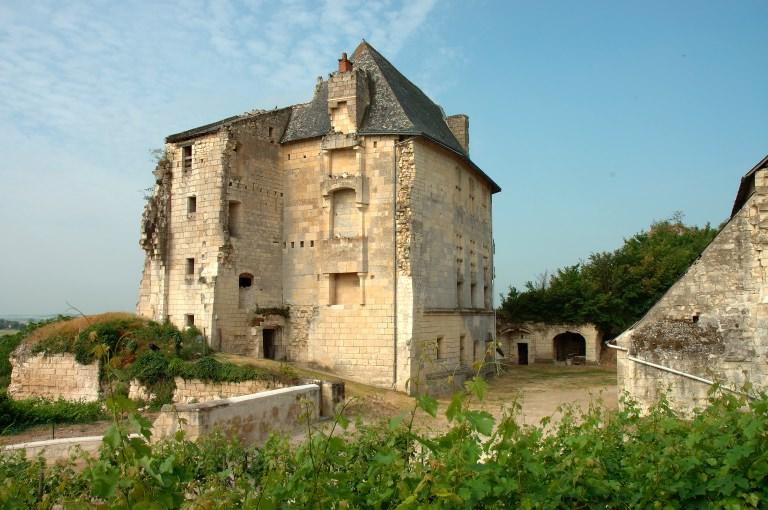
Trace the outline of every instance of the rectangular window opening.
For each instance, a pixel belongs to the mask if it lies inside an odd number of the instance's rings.
[[[191,214],[196,212],[196,196],[192,195],[194,196],[189,196],[187,199],[187,214]]]
[[[195,326],[195,318],[194,314],[185,314],[185,327],[189,328]]]
[[[230,201],[228,206],[229,218],[229,233],[231,237],[237,238],[240,233],[241,215],[241,206],[240,202]]]
[[[192,145],[186,145],[182,149],[183,170],[187,171],[192,168]]]
[[[300,247],[303,248],[304,246],[304,241],[300,241]]]
[[[466,354],[466,350],[465,346],[466,340],[466,335],[460,335],[459,341],[460,353],[460,365],[465,366],[467,365]]]
[[[310,247],[314,247],[314,240],[311,240],[310,243]]]
[[[193,258],[187,258],[186,261],[186,267],[185,274],[188,276],[193,276],[195,273],[195,259]]]
[[[446,358],[445,345],[444,336],[439,336],[436,340],[436,359],[441,360]]]

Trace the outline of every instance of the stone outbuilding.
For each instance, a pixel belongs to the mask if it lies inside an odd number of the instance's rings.
[[[214,349],[244,355],[315,363],[348,377],[378,386],[413,392],[418,378],[433,388],[462,381],[476,359],[486,356],[494,342],[492,196],[501,188],[469,158],[469,120],[465,114],[449,116],[372,47],[363,41],[349,59],[345,53],[328,79],[318,78],[311,102],[268,111],[257,110],[166,137],[165,155],[155,170],[156,186],[143,214],[141,245],[146,254],[137,310],[141,316],[199,328]]]
[[[645,407],[655,402],[662,392],[667,392],[671,405],[685,412],[705,406],[712,381],[719,381],[727,388],[738,391],[748,383],[765,390],[768,380],[768,156],[742,177],[729,221],[687,271],[650,310],[642,319],[616,339],[619,390],[627,392]]]
[[[535,363],[588,364],[597,364],[600,360],[602,335],[596,326],[589,324],[548,324],[536,322],[511,323],[500,320],[497,326],[498,356],[503,363],[525,365]]]

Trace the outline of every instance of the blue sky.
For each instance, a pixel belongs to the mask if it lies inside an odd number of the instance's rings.
[[[691,224],[718,223],[727,218],[741,176],[768,152],[768,48],[764,28],[768,22],[768,2],[632,2],[348,1],[236,2],[232,1],[126,2],[24,2],[12,0],[0,3],[0,229],[0,314],[39,314],[66,311],[68,302],[86,312],[134,309],[143,258],[138,241],[143,189],[152,185],[150,149],[162,146],[163,136],[255,108],[271,108],[309,100],[316,77],[331,72],[341,51],[351,52],[362,37],[369,41],[448,112],[469,114],[471,157],[504,188],[494,201],[497,292],[588,256],[592,251],[616,249],[623,239],[680,210]]]

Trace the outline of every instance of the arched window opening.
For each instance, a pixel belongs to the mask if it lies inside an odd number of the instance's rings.
[[[553,340],[553,352],[557,361],[566,361],[580,355],[582,357],[586,355],[586,342],[583,336],[574,332],[565,332],[555,336]]]
[[[241,309],[247,309],[251,307],[253,299],[251,288],[253,284],[253,275],[248,273],[241,273],[238,278],[238,285],[239,289],[238,296],[238,307]]]

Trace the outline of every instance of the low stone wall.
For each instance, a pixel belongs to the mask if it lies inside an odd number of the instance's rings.
[[[236,382],[207,382],[200,380],[186,380],[179,377],[175,378],[176,388],[172,401],[181,403],[202,402],[252,394],[282,387],[282,385],[273,381],[255,380]]]
[[[90,365],[82,365],[76,361],[74,355],[68,354],[55,354],[49,355],[39,354],[27,357],[17,350],[10,359],[12,366],[11,380],[8,390],[10,396],[15,399],[42,398],[92,402],[99,399],[99,365],[96,361]]]
[[[90,455],[95,455],[102,443],[102,436],[85,436],[83,437],[66,438],[22,443],[2,447],[2,451],[7,452],[11,452],[24,451],[27,458],[30,459],[42,454],[48,463],[51,464],[61,460],[67,460],[71,454],[78,450]]]
[[[228,436],[235,436],[245,444],[263,444],[272,432],[291,432],[301,424],[301,417],[308,409],[302,402],[309,401],[309,419],[313,421],[318,418],[320,406],[320,387],[315,384],[304,385],[272,390],[254,394],[193,404],[164,405],[160,415],[153,424],[153,439],[158,440],[171,437],[181,428],[185,431],[187,439],[193,440],[217,430]]]
[[[186,404],[198,402],[203,402],[253,394],[264,391],[284,387],[276,381],[252,380],[237,382],[208,382],[196,379],[186,380],[177,376],[175,380],[176,389],[173,396],[173,402]],[[128,397],[133,400],[140,400],[149,401],[153,396],[138,380],[131,380]]]

